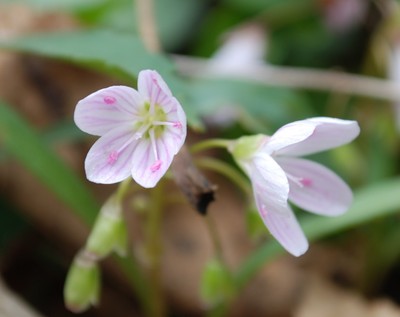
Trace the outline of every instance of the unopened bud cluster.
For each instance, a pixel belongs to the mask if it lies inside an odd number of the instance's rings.
[[[100,278],[99,261],[111,254],[113,251],[122,256],[126,255],[127,243],[127,230],[126,225],[122,216],[122,208],[120,202],[115,196],[111,196],[102,207],[92,230],[84,248],[76,256],[69,270],[64,288],[64,298],[66,306],[73,312],[81,312],[86,310],[92,305],[96,305],[98,301],[100,290]]]

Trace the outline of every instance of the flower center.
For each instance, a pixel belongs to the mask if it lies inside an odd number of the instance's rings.
[[[161,106],[157,104],[151,104],[146,101],[139,116],[143,120],[141,120],[135,124],[135,139],[145,138],[150,141],[152,149],[154,160],[151,166],[149,167],[152,173],[157,172],[161,167],[163,163],[159,156],[157,144],[157,139],[161,137],[165,130],[167,126],[171,126],[175,128],[182,129],[182,124],[178,121],[172,122],[168,121],[168,117],[167,114]]]
[[[167,119],[167,115],[165,111],[164,111],[162,107],[156,104],[152,106],[150,103],[146,102],[139,116],[141,120],[135,124],[136,134],[137,138],[145,137],[146,138],[150,138],[149,130],[154,130],[154,136],[157,138],[161,136],[164,130],[166,125],[168,124]]]

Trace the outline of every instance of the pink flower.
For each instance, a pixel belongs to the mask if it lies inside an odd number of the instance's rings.
[[[308,242],[289,205],[288,200],[304,209],[317,214],[329,216],[336,216],[342,214],[348,210],[353,198],[350,188],[334,173],[325,167],[309,160],[298,158],[296,156],[306,155],[322,151],[345,144],[353,140],[358,135],[360,130],[357,122],[337,119],[320,117],[295,122],[285,125],[270,137],[261,135],[240,138],[230,150],[238,163],[251,179],[257,208],[265,224],[271,233],[287,251],[296,256],[302,255],[308,248]]]
[[[154,187],[170,166],[174,156],[184,143],[186,136],[186,116],[179,102],[173,96],[167,85],[156,71],[144,70],[138,74],[138,90],[124,86],[114,86],[99,90],[83,99],[76,106],[74,117],[76,125],[85,132],[100,137],[94,144],[88,153],[85,162],[85,169],[88,180],[97,183],[109,184],[119,182],[131,176],[140,185],[147,188]]]

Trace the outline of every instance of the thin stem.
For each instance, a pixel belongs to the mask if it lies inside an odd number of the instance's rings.
[[[131,179],[130,177],[128,178],[119,184],[118,188],[115,195],[116,195],[116,199],[118,203],[122,203],[123,200],[128,192],[129,188],[129,186],[131,183]]]
[[[161,255],[162,251],[161,238],[162,208],[164,203],[163,196],[163,183],[162,181],[152,190],[150,207],[148,211],[147,228],[147,253],[149,257],[150,269],[150,280],[151,284],[150,295],[150,300],[152,304],[150,317],[160,317],[165,316],[166,313],[165,304],[162,292],[161,277]]]
[[[154,8],[154,4],[153,0],[136,0],[137,15],[139,31],[142,39],[146,48],[151,52],[155,53],[161,51],[161,47],[158,35],[157,30],[155,19]]]
[[[153,303],[151,299],[148,295],[150,292],[149,286],[145,278],[142,270],[139,264],[135,258],[131,255],[123,258],[118,256],[114,257],[120,267],[129,281],[135,293],[139,300],[140,304],[145,316],[152,316],[152,311]]]
[[[233,141],[225,139],[207,139],[207,140],[199,142],[190,147],[190,151],[192,154],[198,152],[209,149],[214,148],[225,148],[225,149],[229,148]]]
[[[215,223],[210,214],[207,214],[204,218],[206,219],[205,220],[210,237],[214,246],[217,257],[221,262],[222,263],[224,263],[223,253],[222,250],[222,246]]]
[[[202,158],[196,159],[196,163],[199,167],[203,168],[217,172],[231,180],[234,183],[248,196],[246,197],[252,197],[252,191],[248,179],[242,174],[230,165],[224,162],[217,159],[211,158]]]
[[[255,67],[242,68],[238,69],[232,68],[226,69],[207,67],[209,61],[205,59],[194,58],[181,56],[175,56],[176,63],[181,73],[190,77],[207,78],[225,78],[247,80],[270,86],[276,86],[338,92],[348,95],[356,95],[390,101],[400,101],[400,91],[398,88],[399,84],[393,81],[377,78],[346,73],[338,71],[320,70],[315,69],[274,66],[266,64]]]

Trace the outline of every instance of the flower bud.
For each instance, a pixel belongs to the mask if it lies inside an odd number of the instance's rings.
[[[96,305],[98,301],[100,289],[100,272],[97,264],[98,263],[80,258],[82,252],[74,261],[69,270],[64,287],[64,301],[67,308],[73,312],[78,313],[87,310],[92,305]]]
[[[120,203],[112,195],[103,206],[100,211],[86,245],[86,250],[96,255],[100,259],[105,257],[113,251],[117,252],[121,256],[126,255],[127,243],[127,230],[126,225],[122,216],[122,211]]]
[[[212,259],[207,263],[203,272],[201,281],[200,290],[201,299],[202,298],[206,305],[214,306],[219,303],[233,296],[234,292],[234,285],[231,274],[228,270],[220,261],[216,259]]]

